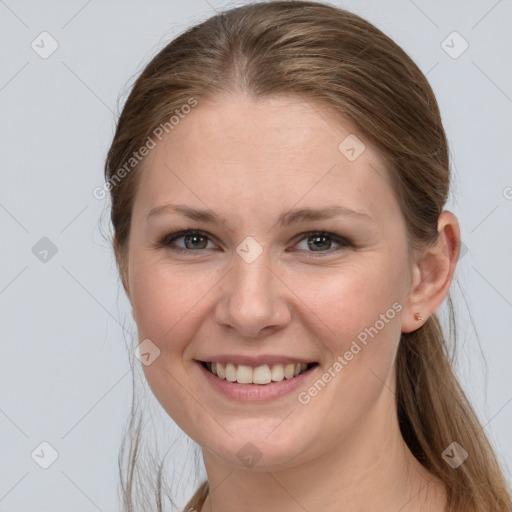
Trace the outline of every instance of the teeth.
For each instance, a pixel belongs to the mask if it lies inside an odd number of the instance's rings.
[[[234,382],[236,381],[237,371],[236,373],[236,368],[233,364],[229,363],[226,366],[225,377],[227,381]]]
[[[290,379],[294,377],[295,367],[295,365],[293,364],[289,364],[284,367],[284,375],[285,379]]]
[[[272,380],[271,375],[271,371],[268,365],[265,365],[257,367],[253,370],[252,382],[256,384],[269,384]]]
[[[276,365],[272,365],[271,376],[272,381],[282,381],[284,378],[284,369],[283,365],[275,364]]]
[[[253,371],[251,367],[243,365],[238,365],[238,367],[236,373],[236,381],[239,383],[243,383],[245,384],[252,383],[253,375]]]
[[[273,382],[278,382],[284,379],[290,379],[298,376],[308,368],[306,363],[262,365],[257,367],[253,367],[245,365],[235,365],[231,363],[207,363],[207,368],[215,375],[222,379],[243,384],[257,384],[264,385]]]

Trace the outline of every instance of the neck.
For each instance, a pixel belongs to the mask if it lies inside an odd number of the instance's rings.
[[[298,512],[318,510],[325,512],[354,512],[364,510],[378,510],[384,512],[444,512],[444,486],[415,459],[402,438],[395,412],[389,403],[382,402],[350,435],[345,437],[327,453],[323,453],[305,463],[282,470],[268,472],[238,469],[209,452],[203,451],[210,492],[200,512],[237,512],[241,511]]]

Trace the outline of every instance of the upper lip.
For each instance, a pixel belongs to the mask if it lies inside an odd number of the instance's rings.
[[[239,364],[256,367],[264,365],[277,364],[284,364],[299,363],[308,364],[317,362],[312,359],[306,359],[299,357],[293,357],[285,355],[281,355],[263,354],[256,356],[229,354],[219,354],[199,359],[197,360],[202,362],[223,363]]]

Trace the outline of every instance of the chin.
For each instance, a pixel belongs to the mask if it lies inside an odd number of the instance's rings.
[[[231,437],[227,434],[220,439],[215,440],[203,438],[203,442],[199,442],[206,457],[210,454],[239,470],[244,469],[260,472],[282,470],[295,466],[305,456],[305,452],[312,449],[312,445],[299,431],[291,432],[284,429],[277,436],[275,431],[269,435],[267,431],[261,428],[261,421],[253,420],[253,426],[249,420],[244,422],[244,430],[236,430],[237,434]]]

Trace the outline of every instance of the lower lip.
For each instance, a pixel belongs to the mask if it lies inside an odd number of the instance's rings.
[[[270,401],[291,393],[304,385],[306,380],[316,371],[318,365],[309,369],[298,376],[291,379],[284,379],[278,382],[273,382],[264,385],[256,384],[247,384],[233,383],[224,379],[220,379],[205,368],[201,362],[198,362],[200,369],[207,380],[215,390],[232,399],[243,402],[262,401]]]

